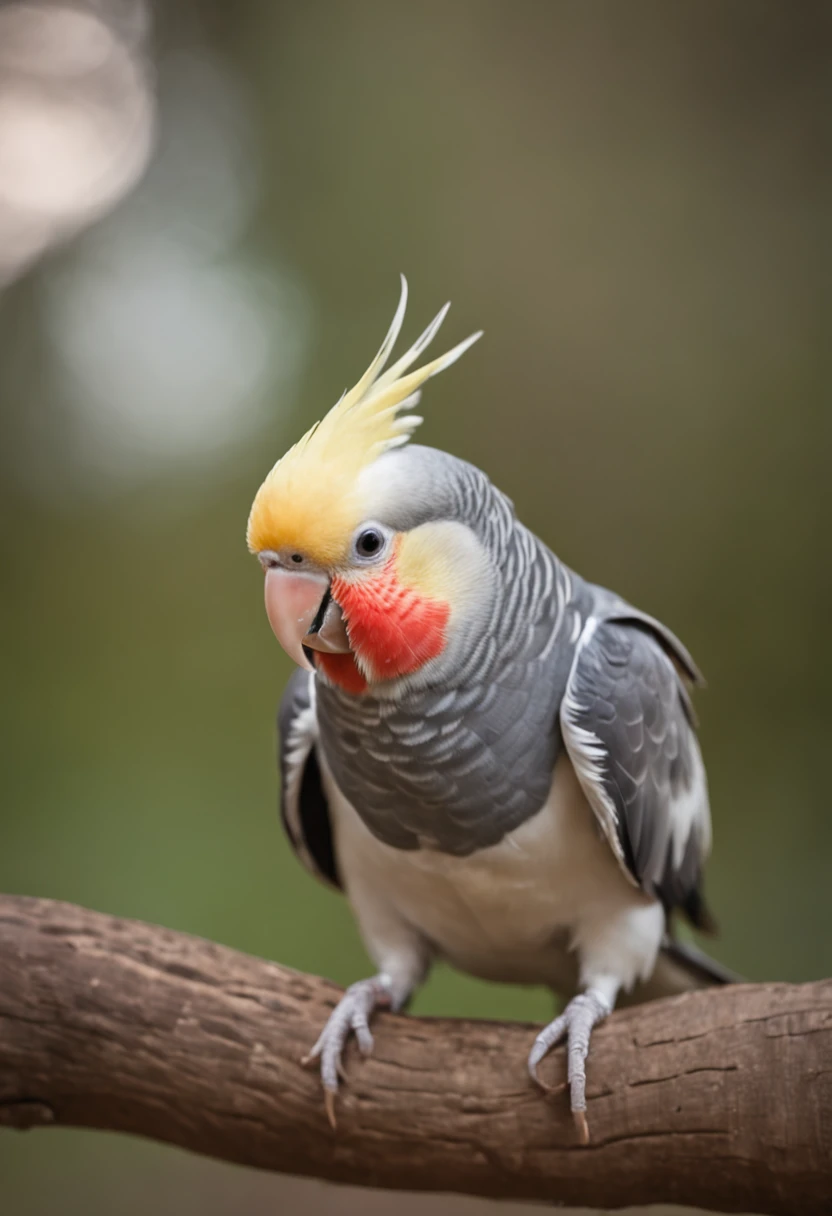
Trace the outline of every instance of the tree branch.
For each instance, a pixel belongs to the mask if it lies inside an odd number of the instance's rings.
[[[340,993],[334,985],[196,938],[50,901],[0,896],[0,1126],[23,1128],[60,1124],[140,1134],[235,1163],[348,1183],[406,1190],[444,1191],[606,1208],[662,1202],[684,1203],[719,1211],[773,1213],[828,1213],[832,1194],[832,983],[747,985],[693,994],[617,1013],[595,1033],[589,1066],[590,1148],[578,1148],[564,1095],[546,1099],[529,1083],[524,1069],[532,1031],[519,1025],[379,1015],[374,1057],[362,1063],[351,1053],[335,1133],[327,1124],[317,1077],[298,1065]],[[562,1049],[547,1064],[550,1079],[564,1072]]]

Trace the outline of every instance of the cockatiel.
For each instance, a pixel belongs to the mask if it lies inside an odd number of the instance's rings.
[[[406,311],[405,278],[389,334],[359,382],[275,465],[256,494],[248,522],[247,543],[265,570],[265,608],[277,639],[299,667],[286,690],[279,712],[283,822],[293,848],[312,873],[345,892],[378,973],[349,987],[307,1058],[318,1062],[332,1123],[343,1049],[351,1033],[365,1053],[373,1047],[368,1019],[378,1007],[402,1009],[438,957],[482,979],[547,986],[572,999],[534,1041],[527,1065],[532,1079],[549,1048],[566,1038],[571,1105],[582,1142],[587,1142],[585,1064],[592,1030],[624,993],[643,999],[729,978],[715,963],[669,938],[669,917],[677,907],[700,929],[709,926],[699,882],[711,835],[706,778],[687,686],[701,679],[687,650],[663,624],[572,572],[516,518],[512,504],[478,468],[443,452],[407,442],[422,419],[413,414],[423,383],[455,362],[481,335],[476,333],[443,356],[411,371],[445,320],[447,304],[407,352],[386,368]]]

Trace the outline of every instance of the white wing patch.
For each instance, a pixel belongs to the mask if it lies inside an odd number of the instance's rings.
[[[581,725],[577,719],[586,710],[577,701],[575,694],[575,674],[579,656],[591,639],[597,626],[597,621],[590,616],[585,624],[577,644],[572,670],[564,696],[561,711],[561,725],[568,752],[577,776],[592,809],[624,873],[633,885],[639,885],[626,863],[618,832],[619,817],[617,810],[604,785],[604,771],[608,753],[598,736]]]
[[[568,740],[569,754],[582,785],[597,816],[599,805],[603,812],[599,820],[617,856],[623,861],[623,854],[616,831],[619,820],[618,813],[603,784],[604,767],[607,760],[607,751],[596,735],[578,724],[575,720],[582,708],[573,700],[567,690],[562,711],[562,724]]]

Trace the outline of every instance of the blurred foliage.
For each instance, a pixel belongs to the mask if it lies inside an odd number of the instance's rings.
[[[482,326],[487,336],[455,370],[427,388],[423,440],[476,462],[513,498],[520,515],[572,566],[667,621],[689,645],[710,681],[698,704],[716,828],[707,888],[723,930],[712,952],[750,978],[812,979],[830,971],[832,823],[821,765],[829,722],[820,693],[830,669],[820,604],[829,562],[824,493],[828,367],[823,361],[821,250],[829,195],[821,122],[828,107],[829,9],[822,4],[613,2],[270,3],[159,5],[152,43],[160,106],[157,158],[164,160],[179,64],[205,61],[231,81],[247,119],[236,175],[249,175],[249,217],[213,265],[265,275],[288,291],[288,314],[260,314],[278,352],[284,325],[300,324],[296,362],[270,367],[224,442],[206,445],[198,400],[184,399],[195,448],[120,471],[111,451],[133,440],[103,422],[93,459],[56,346],[52,292],[81,268],[104,265],[121,217],[142,206],[144,185],[97,228],[42,262],[0,296],[0,543],[2,547],[4,808],[0,821],[0,889],[64,899],[206,936],[347,983],[368,970],[346,903],[310,880],[289,852],[277,819],[273,713],[288,670],[261,611],[261,574],[243,544],[248,505],[267,467],[357,376],[376,348],[395,304],[399,269],[411,279],[411,335],[452,295],[448,342]],[[216,1184],[163,1151],[69,1133],[0,1139],[4,1214],[30,1216],[62,1212],[139,1211],[114,1198],[135,1185],[158,1210],[238,1211],[272,1210],[281,1180]],[[484,985],[439,968],[415,1003],[416,1011],[543,1020],[551,1006],[548,994]],[[195,194],[164,196],[173,248],[186,221],[201,232]],[[329,1191],[304,1200],[324,1212]]]

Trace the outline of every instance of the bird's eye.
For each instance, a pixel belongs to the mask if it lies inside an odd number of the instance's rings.
[[[291,561],[296,564],[301,564],[303,561],[303,555],[299,553],[293,553],[291,556]]]
[[[359,557],[370,558],[377,556],[383,548],[385,543],[385,538],[381,530],[372,526],[361,531],[355,540],[355,551]]]

